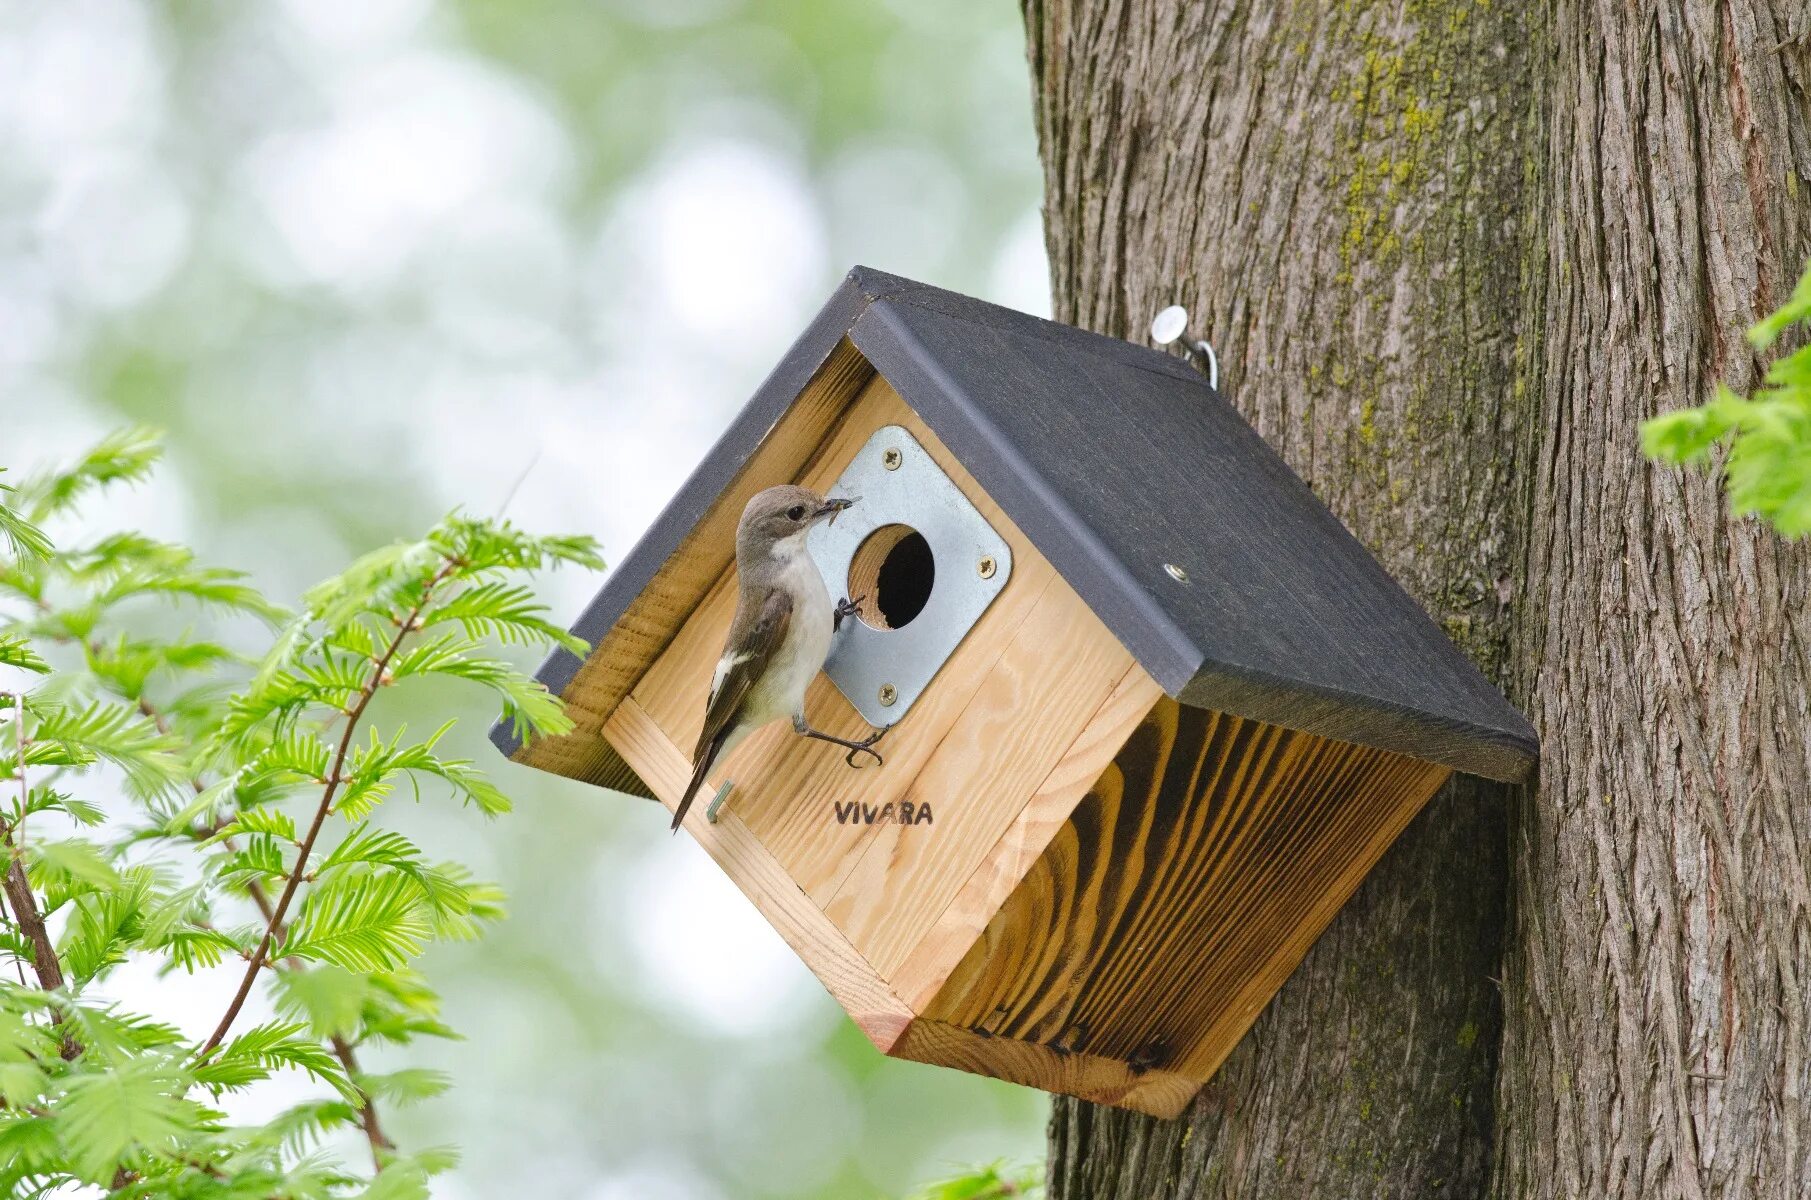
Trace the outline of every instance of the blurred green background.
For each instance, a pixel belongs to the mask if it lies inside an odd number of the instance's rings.
[[[0,0],[0,464],[29,468],[129,419],[170,430],[171,460],[157,482],[113,500],[92,519],[189,542],[285,599],[373,545],[417,532],[452,505],[508,514],[535,529],[594,532],[620,558],[848,268],[858,261],[1036,312],[1048,310],[1034,141],[1017,8],[1003,0],[290,0],[284,3]],[[440,952],[428,963],[466,1040],[435,1049],[456,1090],[388,1122],[406,1144],[458,1143],[465,1165],[436,1184],[436,1196],[675,1200],[894,1196],[965,1163],[1040,1155],[1044,1098],[1000,1083],[881,1058],[738,894],[653,805],[497,764],[519,811],[496,825],[440,806],[393,806],[415,834],[505,883],[513,917],[486,943]],[[207,975],[161,981],[127,966],[112,989],[191,1028],[217,1016],[227,985]],[[599,581],[570,574],[542,581],[556,612],[573,615]],[[475,707],[462,735],[473,757],[490,756]]]

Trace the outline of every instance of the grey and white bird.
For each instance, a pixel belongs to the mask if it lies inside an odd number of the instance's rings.
[[[695,750],[693,775],[674,813],[672,828],[677,830],[713,764],[758,728],[780,719],[790,719],[796,733],[845,747],[851,767],[858,752],[881,758],[872,748],[884,729],[863,741],[845,739],[810,728],[803,715],[807,687],[825,664],[834,630],[842,618],[858,610],[859,598],[834,604],[806,545],[811,526],[850,507],[852,500],[822,497],[806,487],[785,485],[766,489],[750,499],[738,524],[736,550],[738,597],[728,636],[713,679],[704,724]]]

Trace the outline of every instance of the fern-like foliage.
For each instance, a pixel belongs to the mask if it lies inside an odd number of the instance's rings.
[[[927,1186],[912,1195],[911,1200],[1033,1200],[1044,1195],[1042,1172],[1038,1167],[1010,1167],[998,1162]]]
[[[1716,446],[1727,445],[1722,471],[1732,507],[1738,514],[1756,514],[1785,536],[1793,539],[1811,531],[1811,343],[1776,359],[1767,370],[1764,387],[1746,399],[1721,384],[1714,399],[1701,406],[1664,414],[1643,424],[1643,449],[1650,457],[1677,465],[1704,462]],[[1747,331],[1755,350],[1766,350],[1796,325],[1811,329],[1811,270],[1809,266],[1786,305]]]
[[[73,463],[0,489],[0,852],[22,864],[32,903],[0,919],[0,985],[0,1193],[44,1196],[88,1188],[123,1197],[419,1198],[449,1159],[442,1150],[406,1154],[383,1135],[378,1110],[432,1099],[448,1081],[418,1066],[367,1074],[357,1057],[369,1045],[452,1035],[415,960],[434,942],[474,937],[503,913],[501,892],[457,863],[437,862],[381,819],[385,800],[462,804],[488,819],[509,811],[509,798],[470,761],[445,751],[452,721],[421,735],[380,720],[379,694],[436,678],[490,697],[526,735],[570,729],[558,700],[497,652],[499,646],[536,645],[583,653],[585,645],[551,622],[521,576],[560,565],[602,566],[590,538],[535,536],[504,522],[453,514],[422,538],[371,552],[285,609],[263,598],[243,575],[199,562],[189,550],[127,531],[63,549],[50,536],[94,492],[144,480],[162,451],[156,432],[132,428],[106,438]],[[221,991],[219,1024],[201,1041],[103,998],[109,973],[132,959],[181,973],[228,968],[242,986]],[[220,1095],[258,1087],[279,1071],[313,1078],[322,1094],[256,1127],[229,1126],[213,1106]],[[270,646],[249,659],[205,626],[250,614],[268,623]],[[139,613],[175,605],[202,628],[164,638]],[[371,1162],[347,1163],[330,1151],[349,1128],[371,1147]],[[279,1016],[254,1023],[243,1000],[263,989]]]

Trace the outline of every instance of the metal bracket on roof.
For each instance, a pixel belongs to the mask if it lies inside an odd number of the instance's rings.
[[[1185,336],[1189,317],[1187,310],[1179,305],[1171,305],[1158,312],[1151,323],[1150,335],[1154,343],[1162,348],[1178,343],[1185,359],[1195,365],[1207,375],[1211,387],[1218,388],[1218,368],[1217,357],[1211,343],[1204,339],[1191,339]]]

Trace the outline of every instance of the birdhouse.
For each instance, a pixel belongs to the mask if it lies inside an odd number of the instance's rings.
[[[810,534],[809,550],[834,597],[865,597],[861,615],[844,621],[805,707],[815,727],[851,739],[884,727],[884,764],[851,768],[842,750],[771,724],[717,764],[684,826],[764,914],[881,1051],[1163,1116],[1177,1114],[1209,1079],[1378,858],[1453,771],[1520,782],[1537,759],[1533,729],[1191,365],[1167,355],[858,267],[852,272],[576,623],[590,656],[555,655],[539,674],[578,722],[571,734],[519,744],[501,727],[494,738],[514,761],[674,806],[684,789],[735,599],[734,530],[746,501],[761,488],[792,481],[859,503]]]

